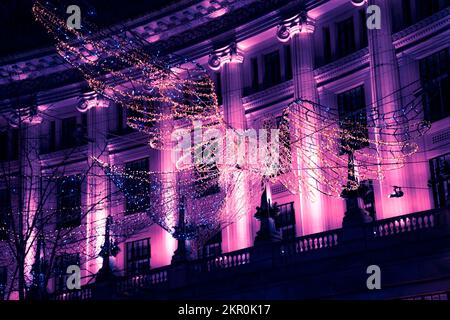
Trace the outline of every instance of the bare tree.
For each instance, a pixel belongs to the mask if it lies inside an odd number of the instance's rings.
[[[107,148],[107,140],[95,141],[88,137],[86,128],[76,128],[68,147],[49,156],[42,150],[40,142],[50,137],[40,134],[40,122],[36,110],[15,108],[8,111],[0,130],[0,138],[6,147],[0,162],[0,266],[7,266],[8,276],[4,284],[0,284],[0,294],[7,299],[12,298],[12,293],[17,292],[20,300],[28,298],[37,299],[47,299],[47,288],[52,280],[54,287],[59,285],[55,280],[60,276],[60,284],[65,285],[65,276],[64,263],[77,256],[71,263],[80,264],[88,277],[89,264],[99,258],[99,241],[104,235],[104,228],[108,214],[106,209],[110,205],[111,193],[107,189],[100,195],[93,196],[91,185],[99,181],[109,182],[101,169],[96,168],[96,162],[91,160],[90,147],[95,145],[97,157],[101,157]],[[136,217],[132,220],[115,218],[117,238],[127,238],[130,232],[136,232],[139,228],[130,224],[136,223]],[[80,157],[83,164],[75,169],[70,167],[74,157]],[[148,226],[151,222],[138,224],[143,227]],[[102,215],[95,214],[100,210]]]

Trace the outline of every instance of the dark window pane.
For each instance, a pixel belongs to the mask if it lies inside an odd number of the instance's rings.
[[[338,95],[337,100],[338,100],[339,120],[340,126],[343,132],[341,140],[342,142],[342,152],[344,152],[346,148],[350,148],[354,150],[360,149],[362,147],[367,146],[368,133],[367,124],[367,117],[365,100],[364,87],[360,85],[359,87],[349,90]]]
[[[69,177],[60,178],[57,182],[57,228],[62,228],[75,227],[80,225],[81,221],[81,183],[82,177],[74,175]]]
[[[10,159],[8,160],[17,160],[19,157],[19,151],[20,153],[19,146],[19,129],[14,129],[10,131],[11,133],[11,137],[10,155]]]
[[[423,19],[427,17],[432,15],[442,9],[441,5],[439,0],[416,0],[416,6],[419,19]]]
[[[289,80],[293,78],[292,67],[291,48],[291,47],[292,46],[288,45],[284,47],[285,57],[285,76],[286,80]]]
[[[324,27],[323,30],[323,38],[324,58],[324,62],[327,63],[331,62],[332,57],[331,46],[331,40],[330,31],[329,27]]]
[[[141,275],[146,273],[150,268],[150,260],[151,254],[150,241],[150,238],[139,240],[126,243],[126,275]]]
[[[0,152],[0,161],[4,161],[8,159],[8,131],[4,131],[0,132],[0,150],[4,151],[2,152]]]
[[[444,118],[450,116],[449,77],[449,53],[448,49],[444,49],[421,60],[420,61],[420,74],[422,87],[424,91],[423,99],[424,113],[425,119],[433,122]]]
[[[264,56],[264,87],[267,88],[275,85],[280,83],[281,82],[281,78],[280,59],[279,51],[278,50],[265,55]]]
[[[338,23],[337,24],[337,47],[338,57],[342,57],[354,52],[356,50],[355,41],[354,29],[353,16],[347,19]]]
[[[360,36],[360,47],[363,48],[367,47],[368,45],[368,39],[367,22],[366,24],[367,19],[365,10],[360,10],[359,13],[361,31]]]
[[[277,228],[281,233],[284,240],[291,239],[295,238],[296,233],[295,230],[295,219],[294,202],[282,204],[277,206],[281,211],[275,220],[275,224]]]
[[[221,74],[222,73],[218,72],[216,74],[216,93],[219,106],[220,104],[221,106],[223,102],[222,89],[222,83]]]
[[[0,266],[0,300],[4,300],[5,298],[5,294],[7,282],[7,267],[5,266]]]
[[[141,175],[141,173],[148,172],[149,168],[149,162],[148,158],[145,158],[130,162],[125,164],[125,171],[133,176],[125,181],[125,188],[127,192],[125,196],[126,198],[126,214],[130,214],[144,211],[149,208],[150,202],[150,195],[149,197],[150,183],[135,178]]]
[[[430,160],[430,164],[431,178],[430,182],[433,190],[435,208],[442,208],[450,206],[450,153]]]
[[[403,27],[407,27],[411,25],[413,21],[412,22],[412,18],[411,5],[410,0],[402,0],[402,11],[403,23]]]
[[[222,252],[222,234],[220,230],[217,234],[207,241],[203,247],[203,251],[202,256],[204,258],[208,258],[220,255]]]
[[[251,80],[252,82],[251,87],[253,92],[257,92],[259,88],[259,77],[258,64],[257,57],[253,57],[255,58],[251,58]]]
[[[10,221],[12,213],[11,204],[11,199],[10,190],[8,189],[2,189],[4,190],[0,190],[0,240],[4,240],[8,239],[8,231],[10,227]]]
[[[62,120],[61,135],[61,147],[62,149],[67,148],[71,148],[77,146],[76,133],[77,125],[77,121],[76,117],[71,117]]]

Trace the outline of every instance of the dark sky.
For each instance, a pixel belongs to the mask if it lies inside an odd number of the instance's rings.
[[[31,11],[33,0],[0,0],[0,58],[15,53],[51,46],[53,42],[40,25],[34,21]],[[169,5],[178,0],[72,0],[68,1],[62,0],[53,0],[53,2],[63,5],[78,4],[82,10],[82,15],[87,10],[94,14],[88,17],[90,21],[99,26],[104,26],[114,24],[118,22],[141,16]]]

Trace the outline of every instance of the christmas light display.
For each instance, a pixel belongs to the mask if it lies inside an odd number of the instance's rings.
[[[252,163],[237,160],[233,152],[224,154],[224,161],[214,162],[214,167],[191,161],[185,162],[183,166],[177,165],[173,172],[129,172],[96,159],[107,175],[135,206],[146,211],[151,219],[170,233],[175,234],[176,212],[164,213],[163,207],[177,208],[181,198],[186,208],[187,224],[195,226],[197,235],[201,234],[201,229],[215,230],[226,226],[245,212],[225,213],[224,204],[232,198],[237,177],[245,182],[247,193],[258,195],[262,192],[261,180],[270,183],[282,182],[291,192],[314,198],[312,189],[327,195],[341,196],[343,191],[357,190],[360,182],[369,179],[383,179],[384,172],[397,169],[405,164],[405,160],[419,150],[414,140],[425,133],[430,124],[421,119],[420,96],[399,111],[383,113],[374,107],[367,112],[356,111],[346,115],[338,109],[301,99],[294,101],[285,108],[280,123],[275,124],[272,118],[263,124],[263,128],[272,129],[277,128],[280,132],[276,147],[258,144],[256,152],[266,154],[266,163]],[[35,17],[55,39],[58,52],[67,62],[81,72],[91,88],[99,94],[119,104],[130,111],[127,117],[128,125],[148,135],[151,148],[180,151],[170,138],[175,129],[183,128],[189,136],[196,130],[217,129],[222,135],[220,145],[224,145],[228,138],[225,133],[228,126],[224,121],[217,100],[213,83],[204,69],[194,61],[174,55],[164,55],[143,50],[148,44],[131,31],[120,30],[113,32],[99,31],[84,20],[81,30],[67,28],[65,21],[58,16],[56,10],[37,1],[32,9]],[[187,146],[185,153],[187,157],[204,152],[211,140],[202,139]],[[207,197],[197,197],[199,184],[204,191],[217,185],[219,191]],[[233,142],[243,144],[248,151],[249,141],[240,141],[239,133],[232,138]],[[278,154],[277,161],[271,161],[273,153]],[[194,235],[182,235],[187,239]]]
[[[127,118],[129,126],[149,135],[151,147],[160,149],[171,148],[164,144],[162,137],[168,133],[161,128],[173,128],[175,121],[201,119],[207,128],[214,126],[223,127],[222,116],[218,107],[213,83],[204,68],[194,61],[171,54],[162,56],[158,53],[150,54],[142,49],[143,42],[136,34],[121,30],[105,37],[105,32],[100,31],[84,20],[80,30],[68,28],[65,21],[58,16],[56,9],[37,1],[33,5],[33,13],[36,20],[45,27],[48,33],[54,37],[59,55],[71,65],[80,71],[90,87],[99,94],[130,110]],[[182,121],[184,126],[189,125],[191,121]]]
[[[327,195],[340,196],[344,188],[348,191],[357,189],[361,181],[372,179],[382,180],[386,171],[395,170],[403,166],[408,158],[418,151],[418,147],[414,140],[423,135],[430,127],[430,123],[424,120],[420,105],[420,97],[417,97],[409,104],[400,110],[382,114],[375,108],[370,108],[366,115],[365,108],[345,115],[339,113],[338,109],[325,106],[302,99],[293,102],[285,109],[283,117],[289,129],[290,134],[280,137],[281,144],[290,144],[292,148],[284,148],[286,154],[281,156],[281,167],[289,168],[292,157],[291,150],[296,150],[303,162],[303,168],[293,168],[286,174],[280,176],[280,180],[292,192],[298,192],[298,181],[301,185],[305,195],[309,195],[313,189]],[[355,179],[348,180],[349,165],[354,169]],[[302,173],[306,173],[309,178],[302,177]]]

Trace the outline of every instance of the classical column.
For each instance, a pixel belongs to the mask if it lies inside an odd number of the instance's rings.
[[[103,169],[99,166],[95,164],[94,157],[105,163],[109,163],[109,157],[107,141],[108,127],[108,108],[111,103],[107,100],[101,98],[94,93],[84,94],[83,101],[77,109],[81,112],[87,112],[88,118],[87,138],[88,144],[88,162],[89,170],[87,173],[87,195],[85,211],[87,214],[86,218],[87,224],[86,257],[86,264],[85,268],[88,274],[96,274],[102,265],[102,258],[98,255],[105,240],[104,235],[106,220],[109,214],[109,180],[105,177]]]
[[[314,46],[313,35],[315,28],[315,21],[309,17],[304,10],[295,16],[284,21],[277,29],[277,37],[282,42],[289,42],[291,50],[294,94],[294,98],[307,100],[302,103],[306,106],[310,106],[310,103],[318,103],[318,95],[314,73]],[[320,149],[318,138],[310,129],[293,127],[290,127],[291,132],[302,137],[300,143],[305,143],[302,156],[299,149],[292,146],[291,148],[293,166],[294,170],[299,169],[299,179],[303,180],[303,187],[307,184],[313,185],[317,182],[313,180],[320,175],[320,171],[310,169],[320,167],[320,158],[312,151],[310,146],[315,146]],[[313,188],[307,188],[301,187],[302,183],[299,181],[300,202],[299,217],[298,221],[301,221],[298,227],[299,234],[309,234],[324,231],[326,223],[323,208],[323,197],[318,191]]]
[[[368,29],[368,36],[370,59],[370,67],[372,102],[374,107],[382,114],[398,111],[402,110],[402,96],[398,63],[392,37],[392,24],[390,10],[391,1],[387,0],[368,0],[368,6],[375,5],[380,8],[381,29]],[[404,169],[392,170],[386,173],[384,179],[380,180],[375,189],[377,218],[387,218],[393,216],[409,213],[408,206],[408,202],[415,201],[407,195],[401,198],[389,199],[388,196],[392,191],[392,185],[405,186],[406,180],[405,181]],[[381,120],[385,123],[378,123],[377,128],[396,121],[392,117]],[[379,165],[379,172],[381,176],[387,168],[386,165]],[[375,131],[375,139],[379,133]]]
[[[37,112],[37,107],[27,107],[14,110],[9,120],[9,124],[14,128],[19,129],[19,162],[18,185],[18,198],[22,219],[18,220],[18,231],[22,233],[25,252],[23,252],[24,269],[25,279],[32,279],[31,275],[32,267],[35,262],[36,242],[36,238],[39,233],[39,224],[33,225],[40,206],[40,190],[41,166],[39,156],[39,139],[40,141],[39,129],[42,119]],[[26,234],[30,235],[28,239],[24,239]],[[29,231],[30,225],[32,229]]]
[[[210,55],[208,63],[211,69],[216,70],[221,70],[223,106],[225,121],[229,129],[240,130],[245,130],[247,126],[245,115],[245,111],[242,102],[242,93],[243,89],[242,78],[242,64],[244,59],[235,42],[228,46],[216,51]],[[245,176],[245,171],[237,171],[232,178],[235,182],[233,188],[232,196],[228,197],[226,204],[227,213],[231,216],[238,215],[237,221],[224,230],[224,251],[232,251],[251,246],[252,242],[251,225],[251,214],[248,207],[248,199],[247,180]],[[242,144],[245,139],[240,139]]]
[[[171,136],[175,129],[173,121],[161,121],[156,124],[161,134],[160,138],[150,143],[149,153],[150,163],[150,171],[162,173],[159,176],[162,186],[161,199],[158,199],[162,205],[161,209],[161,215],[168,221],[177,221],[178,208],[177,187],[176,160],[173,152]],[[171,234],[156,224],[150,227],[152,246],[152,267],[157,267],[167,265],[171,263],[174,252],[176,250],[177,242]],[[164,115],[170,115],[171,105],[165,104],[155,106],[160,113]]]

